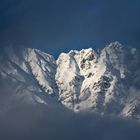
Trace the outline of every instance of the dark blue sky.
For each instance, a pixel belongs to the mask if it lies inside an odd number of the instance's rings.
[[[140,43],[140,0],[0,0],[0,41],[1,47],[10,44],[18,44],[24,45],[30,47],[41,48],[54,55],[58,55],[62,51],[67,51],[71,49],[78,49],[92,47],[104,47],[104,45],[117,40],[124,44],[130,45],[138,48]]]

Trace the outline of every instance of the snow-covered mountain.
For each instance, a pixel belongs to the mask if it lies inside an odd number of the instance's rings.
[[[46,104],[50,104],[54,102],[56,103],[58,92],[57,86],[55,80],[56,66],[54,58],[50,55],[35,49],[16,47],[8,47],[1,52],[0,59],[0,73],[1,85],[0,83],[1,94],[8,94],[8,99],[9,100],[5,102],[0,100],[1,102],[1,106],[6,104],[7,107],[11,106],[7,103],[13,104],[12,103],[20,101],[20,102],[25,103],[32,104],[41,103]]]
[[[1,92],[4,94],[6,92],[12,91],[12,96],[9,100],[30,103],[42,103],[47,105],[56,104],[63,104],[67,108],[75,112],[86,111],[96,112],[102,114],[109,114],[132,118],[140,119],[140,55],[137,49],[133,48],[129,48],[122,45],[118,42],[113,42],[100,51],[95,51],[91,48],[87,49],[84,49],[80,51],[72,50],[68,53],[61,53],[58,59],[56,60],[50,55],[35,49],[20,48],[8,47],[8,49],[5,49],[0,56],[0,65],[1,63],[0,72],[1,82],[3,86],[9,82],[6,81],[11,81],[10,85],[6,85]]]

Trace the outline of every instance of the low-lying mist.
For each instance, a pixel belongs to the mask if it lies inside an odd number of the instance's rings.
[[[113,117],[102,117],[98,115],[96,115],[92,113],[80,113],[76,114],[63,108],[52,107],[48,107],[43,105],[19,105],[9,110],[5,113],[0,115],[0,139],[3,140],[26,140],[54,140],[58,139],[63,140],[135,140],[139,140],[140,136],[139,129],[140,131],[140,124],[137,122],[131,121],[129,120],[117,119]]]
[[[140,123],[136,121],[129,120],[107,116],[102,116],[92,113],[85,112],[79,113],[74,113],[60,105],[51,106],[40,104],[25,104],[22,102],[13,99],[15,93],[11,92],[14,87],[11,82],[6,82],[0,80],[0,140],[140,140],[140,135],[139,131],[140,129]]]

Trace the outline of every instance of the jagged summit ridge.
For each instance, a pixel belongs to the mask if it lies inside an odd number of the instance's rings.
[[[139,102],[140,97],[138,91],[135,95],[132,90],[136,88],[139,92],[140,74],[140,55],[138,51],[134,48],[128,48],[124,46],[118,42],[113,42],[105,47],[99,52],[94,51],[92,48],[86,49],[82,49],[81,51],[73,50],[67,53],[61,53],[59,57],[55,62],[53,56],[35,49],[19,49],[17,54],[16,49],[12,48],[4,51],[4,55],[1,55],[0,59],[0,63],[2,63],[0,70],[1,77],[7,77],[13,80],[20,85],[16,87],[21,90],[15,90],[18,94],[18,98],[22,99],[24,94],[24,101],[30,98],[29,102],[33,102],[49,104],[52,102],[60,102],[66,107],[76,112],[83,111],[88,111],[97,112],[103,114],[114,114],[120,116],[132,117],[138,119],[140,114],[140,111],[137,111],[140,103]],[[49,95],[54,95],[53,97]]]

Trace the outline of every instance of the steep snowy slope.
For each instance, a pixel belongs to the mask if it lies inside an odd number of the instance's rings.
[[[84,111],[90,111],[99,113],[104,114],[111,114],[131,118],[140,119],[140,55],[137,49],[133,48],[129,48],[124,46],[118,42],[113,42],[101,50],[97,52],[90,48],[88,49],[84,49],[80,51],[72,50],[68,53],[61,53],[57,61],[50,55],[35,49],[9,47],[1,52],[0,57],[0,87],[1,91],[0,95],[4,95],[7,93],[12,93],[8,101],[13,103],[18,101],[20,102],[33,103],[54,104],[58,105],[58,100],[60,105],[61,103],[67,108],[75,112]],[[0,101],[0,105],[6,104],[4,101]]]
[[[114,42],[107,46],[99,52],[97,53],[92,49],[84,49],[80,51],[71,51],[68,53],[62,53],[59,57],[57,61],[57,66],[58,64],[57,70],[56,79],[59,89],[59,100],[67,107],[75,111],[91,111],[98,112],[104,114],[114,114],[128,116],[128,113],[124,112],[126,106],[130,105],[129,108],[133,107],[134,105],[129,104],[135,104],[129,100],[133,100],[137,102],[139,95],[137,95],[137,100],[131,92],[130,87],[136,88],[137,85],[140,81],[138,77],[140,70],[140,56],[137,50],[133,48],[126,48],[118,42]]]
[[[55,81],[56,66],[54,58],[52,56],[35,49],[22,48],[8,47],[1,52],[0,59],[0,65],[1,63],[0,71],[0,75],[2,82],[5,86],[6,87],[4,91],[2,92],[9,92],[10,89],[13,94],[13,99],[21,100],[22,102],[33,103],[37,103],[37,102],[46,104],[48,99],[49,101],[51,97],[47,95],[53,95],[58,93],[58,90]],[[8,82],[11,85],[7,85]]]

